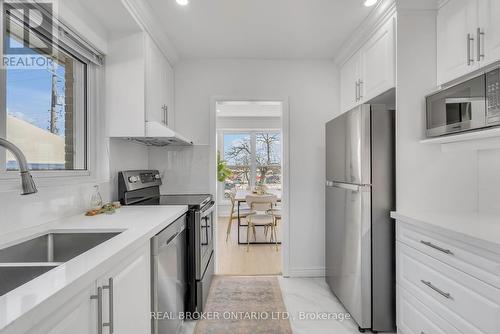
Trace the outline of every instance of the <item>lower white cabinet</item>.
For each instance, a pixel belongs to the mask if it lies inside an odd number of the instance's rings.
[[[93,334],[97,333],[97,329],[96,325],[97,317],[96,318],[97,307],[96,303],[92,302],[89,297],[95,293],[96,289],[96,284],[94,282],[76,296],[72,298],[65,304],[61,307],[59,312],[50,317],[45,319],[43,323],[38,325],[29,332],[32,333],[63,334],[71,333],[74,334]]]
[[[150,333],[151,329],[150,311],[151,307],[150,272],[150,246],[148,242],[131,256],[125,260],[119,265],[95,281],[90,283],[88,287],[75,296],[69,298],[65,304],[60,306],[57,312],[32,328],[29,333],[65,334],[69,333],[74,334],[127,334]]]
[[[150,265],[150,249],[148,243],[148,247],[142,248],[138,254],[125,263],[127,264],[119,267],[107,274],[98,281],[98,286],[103,287],[103,307],[102,311],[104,327],[109,327],[109,323],[113,328],[113,333],[126,334],[147,333],[151,332],[151,323],[150,316],[151,312]]]
[[[485,263],[492,263],[490,259],[482,259],[480,255],[484,250],[461,240],[454,240],[439,233],[434,233],[425,229],[419,230],[417,226],[398,222],[397,229],[397,281],[398,327],[399,333],[410,334],[453,333],[476,334],[489,334],[500,333],[500,287],[491,276],[493,270],[487,272],[482,269]]]

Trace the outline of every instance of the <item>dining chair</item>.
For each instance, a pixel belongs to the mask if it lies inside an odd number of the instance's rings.
[[[235,199],[236,195],[236,191],[233,188],[229,194],[229,198],[231,202],[231,206],[229,216],[227,229],[226,236],[226,243],[229,239],[232,227],[232,222],[236,219],[238,219],[238,212],[235,212],[235,208],[237,204]],[[245,207],[240,207],[239,213],[239,217],[241,218],[245,218],[250,214],[254,212],[247,206]]]
[[[273,240],[276,244],[276,249],[278,252],[278,245],[277,234],[278,222],[282,221],[282,211],[281,207],[272,206],[274,207],[268,211],[268,214],[271,214],[274,218],[274,231],[275,231],[274,235],[271,235],[271,243]]]
[[[250,194],[246,196],[246,203],[254,213],[249,214],[247,217],[247,252],[249,251],[250,239],[250,229],[252,229],[255,242],[256,240],[256,226],[264,226],[264,230],[266,237],[269,229],[274,239],[278,239],[276,237],[275,220],[273,210],[272,212],[273,207],[277,202],[277,195],[260,195]]]

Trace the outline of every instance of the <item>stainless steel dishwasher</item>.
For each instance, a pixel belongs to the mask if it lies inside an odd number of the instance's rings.
[[[173,334],[178,332],[182,324],[182,322],[179,316],[184,310],[187,286],[186,275],[187,268],[186,263],[186,215],[184,215],[152,238],[151,242],[152,290],[152,334]]]

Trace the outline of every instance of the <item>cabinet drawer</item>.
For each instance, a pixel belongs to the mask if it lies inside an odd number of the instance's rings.
[[[401,286],[397,286],[398,300],[398,329],[400,333],[405,334],[464,334],[443,319],[438,316],[429,308],[422,303]]]
[[[406,244],[451,266],[452,266],[500,289],[500,255],[442,235],[404,223],[398,221],[397,228],[397,240]]]
[[[500,326],[500,290],[477,279],[453,268],[398,241],[397,246],[397,259],[398,269],[397,280],[399,284],[413,294],[423,303],[441,317],[445,319],[467,334],[480,333],[498,333]]]

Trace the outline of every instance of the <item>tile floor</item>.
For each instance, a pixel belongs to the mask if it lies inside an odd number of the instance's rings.
[[[336,297],[332,294],[323,278],[284,278],[280,277],[280,284],[285,305],[289,314],[292,328],[294,334],[359,334],[358,327],[354,321],[349,319],[345,319],[346,311]],[[191,334],[194,332],[195,322],[186,322],[181,330],[181,334]],[[330,319],[326,320],[314,319],[303,319],[306,317],[318,317],[316,316],[329,315]]]

